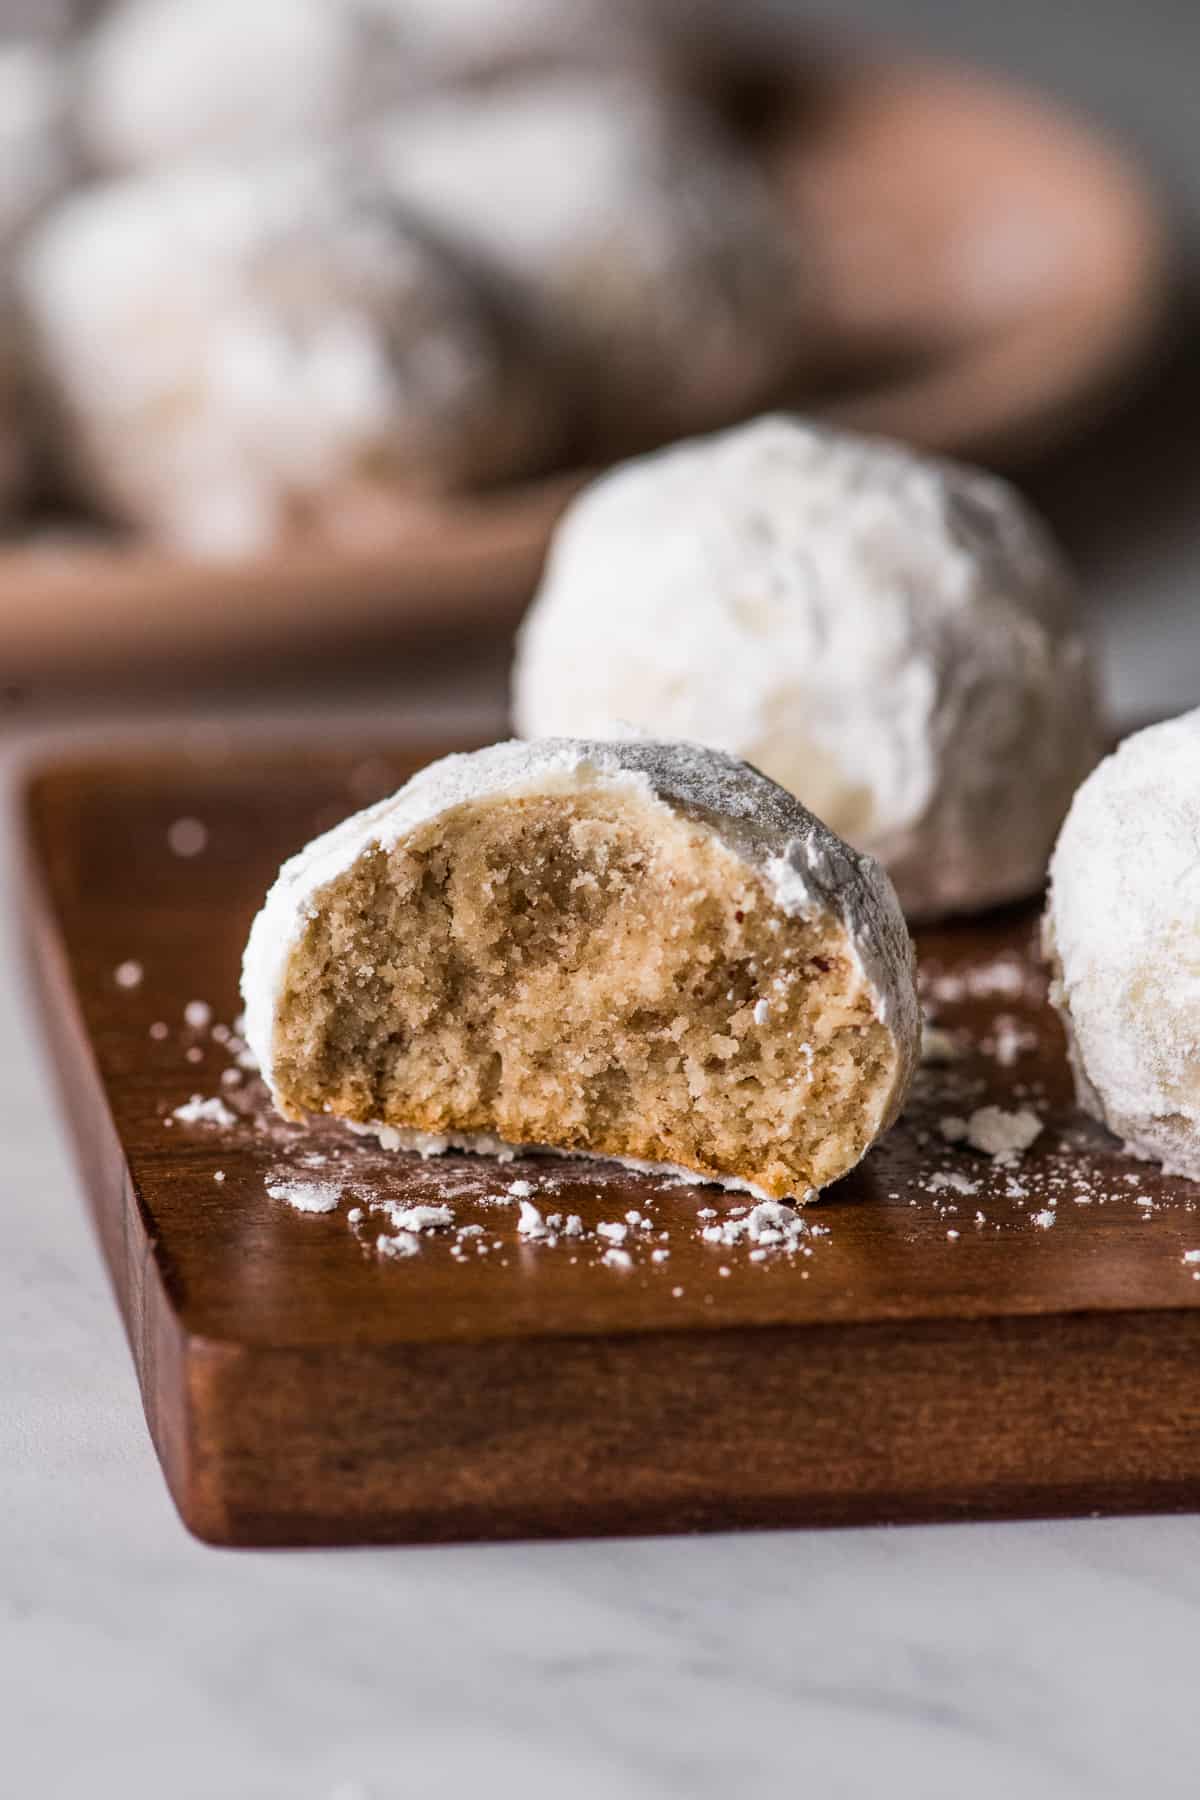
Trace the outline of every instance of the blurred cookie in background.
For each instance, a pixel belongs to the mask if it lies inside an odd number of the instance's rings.
[[[358,0],[361,5],[394,31],[427,86],[447,86],[569,66],[665,68],[675,31],[673,23],[653,0]]]
[[[562,75],[507,82],[467,96],[446,95],[397,111],[372,136],[373,151],[394,191],[436,226],[492,261],[527,292],[546,338],[559,346],[576,372],[582,455],[595,456],[737,417],[774,392],[804,356],[804,278],[794,237],[754,165],[703,110],[627,76]]]
[[[68,63],[50,47],[15,39],[0,39],[0,248],[6,248],[50,202],[66,190],[78,173],[72,115],[72,82]]]
[[[642,0],[252,0],[123,0],[102,13],[80,47],[80,137],[95,168],[118,172],[206,156],[258,152],[328,140],[411,94],[488,79],[496,74],[573,63],[667,69],[671,44],[688,41],[676,18]]]
[[[78,112],[81,142],[91,165],[101,171],[121,172],[195,158],[262,152],[328,138],[377,105],[404,92],[411,78],[403,48],[390,33],[374,27],[369,8],[341,0],[125,0],[104,13],[81,45]]]
[[[760,0],[357,0],[389,23],[408,50],[411,65],[430,88],[556,71],[627,71],[692,94],[719,98],[742,81],[777,68],[780,55],[794,55],[800,35],[792,18],[781,21],[778,8]]]
[[[327,161],[285,159],[243,170],[211,165],[124,179],[76,195],[34,234],[21,261],[21,295],[67,438],[66,453],[90,502],[179,549],[211,557],[261,552],[290,531],[344,532],[366,493],[462,487],[517,476],[542,466],[554,453],[559,425],[549,376],[511,302],[363,175]]]

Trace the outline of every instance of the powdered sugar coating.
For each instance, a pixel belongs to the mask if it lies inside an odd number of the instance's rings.
[[[298,1212],[306,1214],[324,1214],[338,1210],[342,1196],[341,1190],[336,1184],[325,1181],[293,1179],[269,1180],[264,1188],[269,1197],[283,1201]]]
[[[439,84],[578,62],[591,66],[642,65],[662,51],[671,35],[670,9],[636,0],[366,0],[377,19],[399,31],[412,62],[421,68],[428,82]]]
[[[1054,852],[1043,945],[1053,971],[1051,997],[1065,1025],[1079,1103],[1126,1142],[1134,1153],[1159,1162],[1169,1172],[1200,1181],[1200,710],[1132,735],[1094,771],[1074,799]]]
[[[701,111],[629,76],[564,75],[506,84],[468,96],[448,95],[402,110],[379,131],[374,148],[401,198],[490,258],[540,306],[546,334],[558,343],[567,366],[576,363],[592,431],[628,441],[726,419],[763,398],[794,360],[802,331],[803,288],[789,230],[756,170]]]
[[[512,694],[516,727],[532,737],[569,728],[600,736],[627,722],[659,733],[702,739],[749,759],[793,791],[842,836],[885,863],[912,918],[976,908],[1036,890],[1069,798],[1098,755],[1089,660],[1076,625],[1073,581],[1043,530],[1008,485],[982,473],[916,455],[901,447],[775,415],[632,462],[596,482],[567,511],[519,642]]]
[[[905,1091],[917,1055],[919,1023],[910,940],[892,886],[878,865],[841,843],[790,795],[744,762],[699,745],[642,740],[610,742],[558,739],[532,743],[513,741],[434,762],[391,797],[344,821],[285,863],[250,931],[242,971],[246,1039],[272,1087],[276,1007],[282,995],[290,955],[321,902],[322,890],[375,847],[387,852],[418,828],[466,804],[530,794],[578,793],[593,788],[629,788],[651,803],[703,823],[740,859],[767,881],[781,910],[791,915],[828,917],[843,929],[879,1019],[887,1026],[897,1046],[897,1073],[884,1121],[889,1122]],[[456,1144],[511,1155],[516,1148],[497,1140],[396,1132],[395,1142],[431,1155]]]
[[[124,171],[209,156],[267,152],[334,136],[417,92],[509,68],[581,56],[603,62],[645,60],[659,40],[647,9],[631,0],[250,0],[120,0],[104,12],[84,44],[80,60],[80,131],[92,162],[104,170]]]
[[[518,472],[540,458],[553,427],[552,408],[531,359],[472,271],[414,221],[357,166],[314,157],[238,168],[208,165],[125,179],[82,192],[59,209],[31,239],[20,270],[25,300],[51,382],[75,434],[83,479],[109,508],[189,551],[217,556],[250,554],[267,546],[297,517],[338,520],[343,512],[330,503],[377,482],[449,487]]]

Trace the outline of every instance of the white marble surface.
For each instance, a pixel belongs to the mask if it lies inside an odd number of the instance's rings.
[[[794,1795],[963,1800],[1194,1796],[1200,1789],[1200,1517],[559,1545],[270,1555],[214,1552],[189,1540],[176,1520],[154,1461],[115,1307],[91,1238],[5,902],[0,908],[0,1195],[6,1225],[0,1268],[0,1796],[14,1800],[412,1800],[469,1795],[527,1800],[741,1800]],[[1121,436],[1051,477],[1046,494],[1085,563],[1116,696],[1125,713],[1200,700],[1200,537],[1192,429],[1174,422],[1144,459],[1121,461]],[[842,10],[892,26],[918,16],[927,35],[1051,78],[1157,148],[1186,200],[1200,196],[1200,162],[1190,154],[1198,9],[1170,0],[1070,4],[859,0]],[[426,687],[422,710],[449,728],[494,724],[500,685],[481,676],[468,694]]]

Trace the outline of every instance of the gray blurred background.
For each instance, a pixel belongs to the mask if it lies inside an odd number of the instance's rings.
[[[1029,481],[1081,564],[1097,609],[1113,701],[1122,716],[1182,708],[1200,702],[1200,456],[1196,443],[1200,410],[1200,313],[1190,305],[1173,353],[1132,409]],[[942,0],[843,0],[837,18],[975,60],[1054,92],[1106,123],[1143,154],[1170,199],[1179,223],[1182,263],[1189,263],[1200,205],[1200,120],[1195,93],[1200,57],[1200,6],[1190,0]]]
[[[1081,566],[1096,613],[1112,701],[1121,718],[1175,710],[1200,702],[1200,453],[1196,447],[1200,406],[1200,309],[1189,303],[1175,345],[1129,410],[1025,482],[1051,517]],[[902,44],[962,56],[1058,95],[1110,127],[1142,154],[1171,202],[1179,225],[1181,265],[1191,263],[1200,208],[1200,111],[1195,94],[1200,58],[1200,7],[1195,0],[842,0],[828,15],[842,27],[870,29]],[[775,12],[799,18],[821,16],[818,9],[773,0]]]
[[[1174,351],[1131,409],[1028,481],[1083,568],[1097,612],[1113,702],[1122,717],[1179,709],[1200,702],[1200,454],[1196,445],[1200,406],[1200,309],[1189,303]],[[1191,0],[934,0],[842,0],[837,19],[973,60],[1054,92],[1112,128],[1142,153],[1170,200],[1179,224],[1181,264],[1191,263],[1200,208],[1200,123],[1195,87],[1200,63],[1200,5]]]

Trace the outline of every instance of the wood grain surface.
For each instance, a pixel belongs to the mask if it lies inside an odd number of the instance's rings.
[[[247,926],[280,860],[317,831],[389,789],[437,750],[366,746],[271,755],[214,737],[200,751],[68,764],[36,775],[27,792],[27,914],[31,952],[90,1203],[125,1320],[154,1441],[183,1520],[204,1539],[227,1545],[328,1544],[1191,1507],[1200,1495],[1200,1283],[1185,1253],[1200,1246],[1199,1190],[1132,1160],[1073,1109],[1061,1042],[1034,953],[1035,911],[1021,908],[918,937],[927,1007],[954,1038],[956,1060],[924,1069],[906,1117],[858,1170],[806,1211],[812,1230],[796,1254],[706,1241],[701,1208],[723,1225],[740,1197],[582,1163],[389,1156],[326,1125],[305,1133],[274,1120],[254,1076],[228,1076],[231,1048],[183,1019],[188,1002],[204,1000],[221,1027],[235,1019],[238,961]],[[1034,1106],[1046,1125],[1031,1151],[1008,1167],[944,1140],[939,1121],[985,1103]],[[374,1246],[391,1203],[448,1203],[458,1226],[482,1223],[483,1239],[427,1232],[417,1255],[391,1259]],[[512,1180],[527,1180],[541,1210],[582,1215],[585,1239],[520,1239]],[[302,1216],[266,1189],[294,1180],[333,1182],[344,1197],[333,1213]],[[629,1229],[629,1267],[607,1263],[593,1228],[633,1209],[654,1223]],[[225,1098],[232,1125],[185,1125],[170,1114],[193,1094]],[[209,836],[200,855],[175,855],[167,831],[182,816],[202,821]],[[138,986],[121,987],[114,971],[132,958],[144,971]]]

